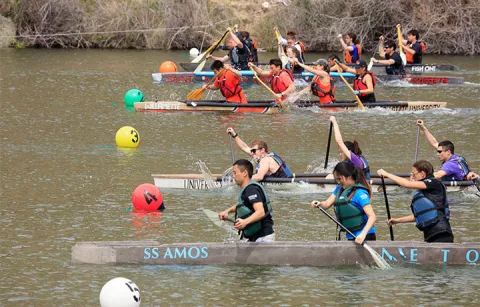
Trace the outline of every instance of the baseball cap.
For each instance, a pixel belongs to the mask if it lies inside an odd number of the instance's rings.
[[[328,61],[324,59],[318,59],[318,60],[314,62],[314,64],[319,65],[325,66],[329,66]]]
[[[363,60],[359,60],[355,62],[355,68],[359,68],[366,67],[368,66],[366,62]]]

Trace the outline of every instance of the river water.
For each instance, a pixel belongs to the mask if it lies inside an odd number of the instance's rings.
[[[70,50],[0,49],[1,152],[0,261],[0,306],[98,306],[100,289],[111,278],[122,276],[134,280],[142,292],[142,306],[223,306],[240,305],[291,306],[408,305],[463,306],[480,304],[479,265],[449,267],[412,265],[396,266],[388,272],[366,267],[329,267],[325,268],[234,266],[180,266],[88,265],[71,262],[71,249],[77,241],[156,240],[162,243],[200,242],[223,242],[230,235],[212,224],[202,212],[203,207],[220,212],[235,201],[238,190],[197,191],[165,190],[163,194],[167,210],[161,215],[136,215],[128,211],[132,190],[141,183],[153,183],[152,173],[199,173],[198,161],[203,160],[212,172],[220,173],[230,166],[231,159],[226,128],[232,125],[247,142],[257,137],[262,138],[287,161],[296,173],[323,165],[328,134],[328,113],[312,110],[295,110],[289,113],[272,115],[246,114],[159,114],[137,113],[124,107],[123,96],[131,87],[141,89],[149,101],[156,96],[162,101],[183,98],[199,84],[153,84],[151,75],[164,60],[189,61],[181,52],[119,50]],[[336,114],[345,140],[358,140],[374,171],[380,168],[396,172],[409,172],[414,154],[416,135],[415,119],[422,118],[438,140],[450,139],[456,146],[456,152],[464,156],[476,171],[480,170],[479,142],[480,112],[480,57],[441,57],[425,56],[425,63],[452,63],[462,70],[445,75],[463,76],[467,84],[459,86],[417,86],[398,84],[377,87],[377,99],[447,101],[450,109],[410,112],[396,112],[375,110]],[[277,240],[304,241],[333,240],[335,228],[331,221],[308,205],[313,199],[324,200],[330,195],[317,188],[299,186],[292,189],[268,189],[275,213]],[[450,194],[453,227],[456,242],[479,242],[480,198],[470,191]],[[121,126],[135,126],[141,137],[140,148],[127,150],[115,147],[115,133]],[[392,217],[409,214],[410,192],[400,189],[388,194]],[[389,239],[383,195],[376,193],[372,203],[378,216],[377,237],[381,240]],[[422,234],[412,225],[394,226],[396,240],[422,240]],[[421,136],[418,158],[430,160],[437,169],[440,164],[433,150]],[[268,93],[262,87],[250,87],[245,90],[250,99],[268,99]],[[328,168],[338,163],[338,153],[333,145]],[[343,86],[338,91],[339,99],[352,98]],[[307,62],[327,55],[308,53]],[[237,150],[236,158],[247,158]],[[272,54],[260,54],[267,61]]]

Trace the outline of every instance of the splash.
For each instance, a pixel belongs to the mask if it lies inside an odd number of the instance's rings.
[[[218,186],[215,184],[216,180],[216,178],[214,179],[212,174],[206,165],[206,163],[200,160],[197,162],[196,163],[200,169],[201,174],[203,177],[205,181],[208,188],[211,189],[212,189]]]

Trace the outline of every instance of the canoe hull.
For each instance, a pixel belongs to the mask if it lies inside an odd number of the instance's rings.
[[[156,265],[256,265],[283,266],[311,266],[366,265],[374,264],[373,258],[363,247],[347,241],[301,242],[248,243],[244,242],[232,243],[195,243],[173,244],[160,244],[154,241],[124,241],[122,242],[87,242],[77,243],[72,250],[72,260],[76,262],[95,264],[133,264]],[[445,265],[480,264],[480,243],[468,243],[436,244],[420,242],[380,241],[367,242],[372,248],[388,262],[394,264],[440,264]]]
[[[419,85],[435,85],[458,84],[464,84],[464,77],[438,76],[409,75],[405,76],[395,75],[376,75],[377,79],[379,83],[384,82],[401,81]],[[188,83],[192,82],[203,83],[209,82],[214,75],[213,72],[201,72],[197,73],[189,72],[178,72],[174,73],[153,73],[152,76],[154,82],[159,83]],[[241,84],[246,85],[250,85],[259,84],[258,80],[253,75],[250,71],[242,71],[242,76],[240,79]],[[311,82],[314,75],[310,73],[295,74],[294,76],[296,80],[303,80],[306,82]],[[341,79],[338,75],[338,73],[332,73],[333,78],[337,83],[339,85],[343,84]],[[349,81],[353,83],[354,75],[349,73],[344,73],[343,76]],[[266,83],[270,82],[271,77],[267,76],[260,76],[261,80]]]

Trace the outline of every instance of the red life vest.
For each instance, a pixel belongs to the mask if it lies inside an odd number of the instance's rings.
[[[220,76],[218,76],[215,82],[215,86],[219,87],[222,94],[226,99],[226,100],[230,102],[243,103],[247,103],[246,98],[240,85],[240,79],[234,73],[229,70],[225,70]]]
[[[336,88],[334,80],[330,77],[330,83],[327,85],[323,84],[318,76],[315,76],[311,85],[311,89],[313,94],[318,97],[319,97],[320,103],[321,104],[327,104],[331,103],[335,101],[335,97],[334,95]]]
[[[365,76],[360,77],[360,76],[354,79],[354,87],[353,85],[354,90],[367,90],[368,88],[367,84],[363,82],[363,77]],[[377,86],[376,85],[376,78],[372,72],[367,72],[372,78],[373,87]],[[370,94],[368,94],[360,93],[359,96],[366,96]]]
[[[272,90],[276,93],[279,94],[283,92],[289,87],[291,83],[287,84],[284,84],[286,83],[280,81],[280,77],[283,73],[287,73],[293,83],[294,79],[292,72],[289,70],[281,70],[281,72],[277,75],[273,75],[272,73],[271,86]],[[283,100],[287,97],[282,96],[282,100]]]

